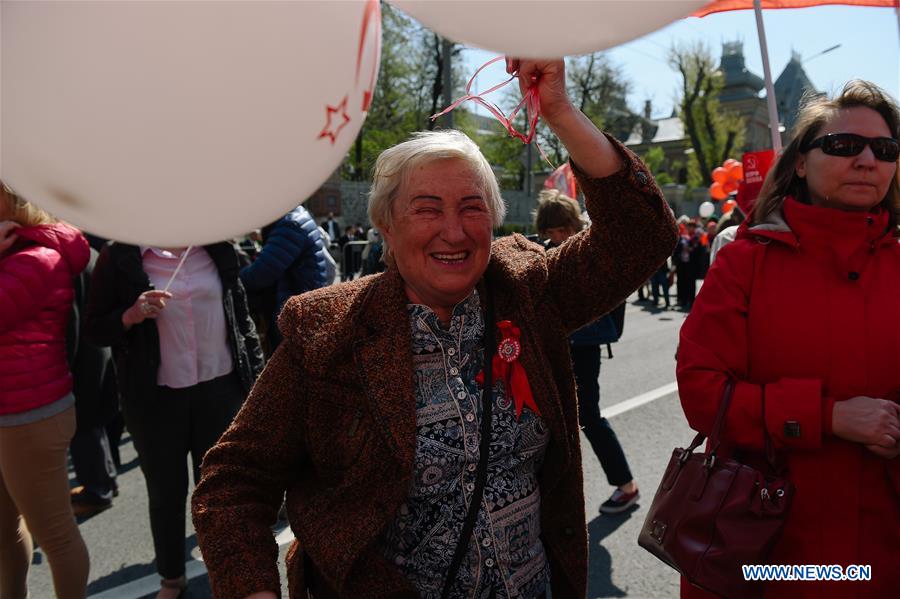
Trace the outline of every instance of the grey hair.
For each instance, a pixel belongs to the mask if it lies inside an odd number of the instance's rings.
[[[415,132],[410,139],[383,151],[376,160],[371,188],[368,201],[368,214],[373,226],[383,231],[392,225],[392,206],[401,187],[408,182],[410,173],[417,167],[440,160],[457,159],[466,163],[474,171],[495,227],[502,226],[506,213],[506,206],[501,196],[497,180],[490,165],[475,142],[462,132],[455,130]],[[391,264],[393,259],[383,235],[385,263]]]

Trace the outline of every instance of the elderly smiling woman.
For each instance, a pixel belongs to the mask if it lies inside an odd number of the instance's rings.
[[[492,242],[492,228],[503,221],[505,209],[491,168],[472,141],[456,131],[424,133],[383,153],[377,162],[370,202],[371,221],[385,234],[387,272],[292,298],[279,318],[284,339],[231,428],[205,458],[203,478],[193,497],[194,520],[215,597],[272,597],[278,594],[277,548],[270,530],[284,493],[296,541],[287,558],[291,596],[338,597],[546,597],[581,597],[586,593],[587,548],[576,398],[566,335],[623,301],[671,252],[677,238],[671,213],[641,161],[601,132],[567,99],[563,62],[508,61],[508,71],[518,73],[520,86],[537,85],[544,119],[567,147],[595,225],[549,252],[517,235]]]

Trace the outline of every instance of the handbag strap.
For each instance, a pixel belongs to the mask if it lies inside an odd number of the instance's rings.
[[[729,377],[726,381],[724,390],[712,431],[709,437],[709,449],[706,454],[714,457],[721,443],[721,433],[724,428],[726,415],[732,399],[735,387],[735,381]],[[780,473],[783,469],[783,465],[775,448],[765,424],[765,385],[760,385],[761,392],[763,431],[765,454],[766,460],[773,472]],[[697,434],[691,444],[686,451],[688,455],[702,444],[706,437],[702,432]]]
[[[734,384],[732,380],[728,379],[719,405],[715,422],[710,435],[710,449],[708,453],[715,454],[720,442],[721,431],[724,426],[725,417],[733,394]],[[707,436],[704,432],[698,432],[689,446],[686,450],[685,458],[702,444],[706,440]]]
[[[484,489],[486,483],[491,431],[493,381],[492,376],[492,364],[495,347],[493,308],[489,292],[486,290],[486,318],[484,330],[484,382],[482,390],[482,414],[480,446],[475,485],[459,540],[449,567],[441,595],[442,599],[448,599],[455,579],[466,553],[480,507]]]
[[[725,382],[725,387],[719,407],[714,425],[710,435],[710,441],[711,453],[715,453],[721,442],[721,434],[725,424],[726,415],[732,399],[735,385],[733,379],[729,378]]]

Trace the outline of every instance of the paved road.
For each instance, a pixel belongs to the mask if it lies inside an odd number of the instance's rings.
[[[610,420],[620,439],[643,494],[641,504],[632,512],[617,517],[599,516],[597,509],[612,491],[587,441],[583,438],[587,519],[590,537],[589,597],[677,597],[678,577],[667,567],[637,546],[636,540],[651,498],[673,447],[688,444],[691,435],[671,385],[674,381],[674,357],[678,330],[685,316],[680,312],[649,309],[631,299],[627,311],[625,333],[621,341],[613,346],[614,360],[604,360],[601,375],[602,407],[615,414]],[[88,596],[122,599],[152,596],[158,586],[148,525],[146,492],[133,449],[126,437],[122,450],[123,469],[119,479],[120,493],[113,508],[79,525],[90,551],[92,566]],[[38,548],[29,577],[31,597],[41,599],[54,597],[47,561]],[[188,597],[195,599],[210,597],[202,562],[193,560],[188,563],[188,573],[193,576]],[[195,558],[199,557],[191,523],[187,522],[187,541]],[[636,397],[649,402],[633,407],[634,402],[623,403]]]

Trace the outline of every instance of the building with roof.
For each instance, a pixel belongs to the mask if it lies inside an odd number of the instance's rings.
[[[739,149],[739,153],[763,149],[771,145],[768,123],[768,115],[765,97],[760,97],[760,92],[764,90],[765,85],[763,79],[746,68],[742,41],[724,42],[720,66],[724,79],[724,85],[719,97],[720,106],[725,110],[736,114],[745,120],[746,124],[743,147]]]
[[[719,102],[722,109],[735,113],[745,119],[746,127],[743,146],[735,151],[735,159],[744,152],[761,150],[771,146],[768,114],[763,79],[746,68],[742,41],[724,42],[719,66],[724,78],[723,88],[719,96]],[[664,169],[679,185],[686,183],[685,165],[689,154],[693,151],[682,121],[675,111],[671,116],[652,118],[652,105],[648,101],[645,105],[643,117],[632,130],[625,143],[631,149],[642,156],[652,147],[662,147],[665,156]],[[791,59],[774,84],[783,142],[787,139],[796,120],[802,100],[807,94],[819,94],[803,69],[801,54],[794,52]],[[669,197],[673,190],[664,189],[671,203],[678,205],[683,194],[683,189],[677,199]]]
[[[796,121],[802,101],[809,95],[822,95],[815,87],[803,69],[802,65],[803,59],[800,53],[792,50],[792,55],[788,64],[774,83],[774,87],[780,124],[786,129],[782,136],[788,136]]]

